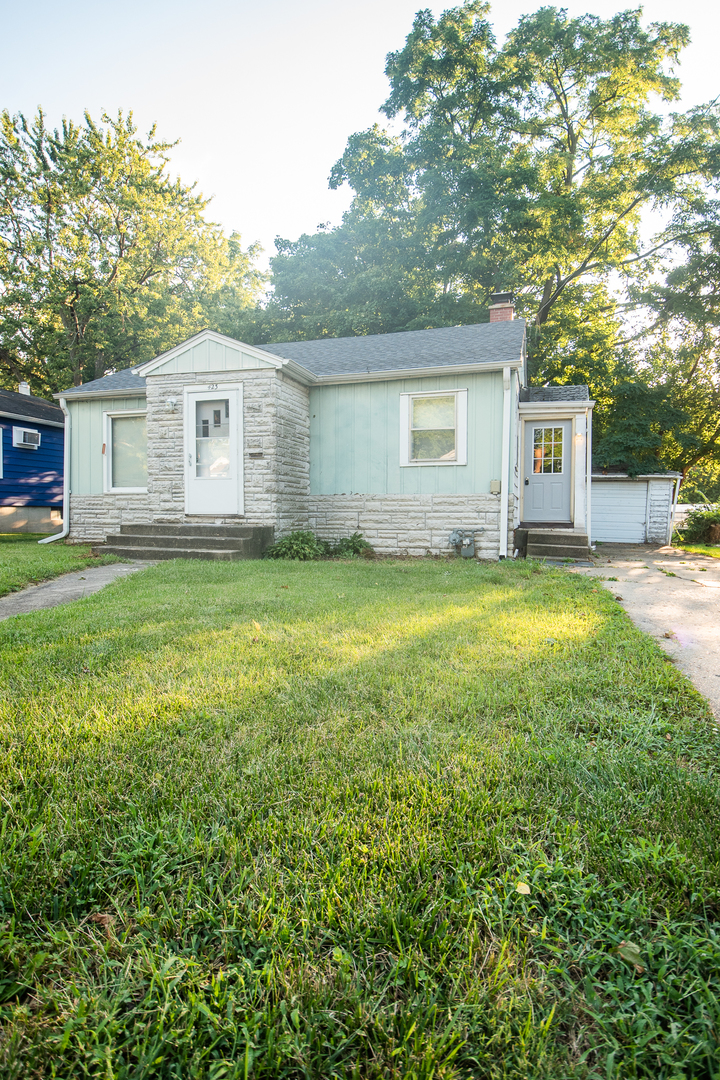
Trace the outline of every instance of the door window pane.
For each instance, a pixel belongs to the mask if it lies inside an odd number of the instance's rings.
[[[229,399],[196,402],[196,477],[201,478],[221,478],[230,476],[229,416]]]
[[[112,417],[111,422],[111,487],[116,488],[145,488],[147,484],[147,429],[145,416],[129,416],[127,417]]]
[[[562,473],[563,449],[563,427],[554,428],[534,428],[533,449],[533,470],[534,474],[547,473]]]
[[[456,398],[453,394],[445,396],[415,397],[411,399],[410,461],[456,461]]]

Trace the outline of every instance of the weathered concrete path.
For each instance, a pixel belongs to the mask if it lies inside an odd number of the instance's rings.
[[[598,546],[593,568],[574,568],[573,572],[606,579],[603,584],[619,601],[637,626],[654,637],[709,702],[716,718],[720,720],[720,560],[655,545],[608,545]]]
[[[52,607],[82,598],[98,591],[111,582],[155,564],[151,562],[138,562],[130,564],[112,564],[104,566],[90,567],[80,571],[65,574],[42,584],[28,587],[22,590],[0,598],[0,621],[16,615]]]

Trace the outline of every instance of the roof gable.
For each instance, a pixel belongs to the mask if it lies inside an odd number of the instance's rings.
[[[139,366],[135,370],[142,376],[183,373],[232,371],[265,368],[276,369],[282,367],[282,361],[262,350],[213,331],[205,330],[149,362]]]

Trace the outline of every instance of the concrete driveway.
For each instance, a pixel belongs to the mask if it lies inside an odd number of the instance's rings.
[[[604,586],[616,596],[637,627],[653,636],[709,702],[716,718],[720,720],[720,559],[686,553],[668,546],[598,544],[592,568],[574,567],[572,572],[603,579]]]

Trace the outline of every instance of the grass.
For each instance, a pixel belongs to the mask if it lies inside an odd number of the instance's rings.
[[[529,563],[484,567],[465,562],[163,563],[82,601],[0,623],[2,817],[0,875],[1,1020],[0,1073],[4,1078],[379,1078],[527,1080],[538,1078],[703,1078],[720,1077],[720,828],[717,733],[703,700],[597,582]]]
[[[19,590],[28,585],[48,580],[67,572],[74,571],[93,565],[102,565],[118,561],[114,555],[93,556],[89,544],[66,544],[60,540],[48,545],[37,544],[44,534],[0,534],[0,596]]]
[[[720,558],[720,546],[716,545],[694,544],[674,541],[672,546],[678,549],[693,554],[706,555],[715,558]]]

